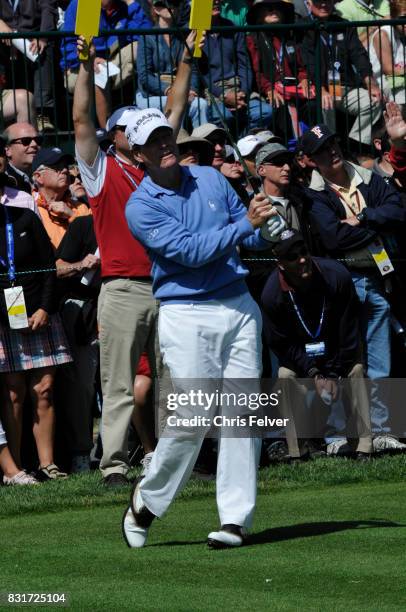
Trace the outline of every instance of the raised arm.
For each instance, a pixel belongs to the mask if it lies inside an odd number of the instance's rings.
[[[176,137],[180,129],[184,113],[187,107],[193,64],[193,52],[196,39],[196,31],[192,31],[188,36],[182,58],[179,64],[176,77],[174,82],[168,93],[167,102],[165,108],[165,114],[174,131]],[[204,44],[205,37],[204,36],[199,46],[202,48]]]
[[[93,72],[93,64],[95,55],[95,51],[93,45],[89,48],[83,37],[79,37],[77,45],[78,53],[82,51],[88,50],[88,59],[80,62],[80,66],[74,92],[73,109],[73,118],[76,146],[79,155],[87,165],[92,166],[97,155],[99,147],[96,135],[96,130],[91,117],[91,110],[93,102],[94,83]]]

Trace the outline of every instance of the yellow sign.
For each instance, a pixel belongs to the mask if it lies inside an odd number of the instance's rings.
[[[205,30],[211,30],[213,0],[192,0],[190,14],[189,28],[193,30],[197,30],[197,35],[194,53],[194,57],[201,57],[202,54],[199,45]]]
[[[92,39],[92,38],[98,35],[99,31],[101,8],[101,0],[78,0],[78,4],[76,18],[75,34],[83,36],[89,45]],[[86,60],[88,57],[81,53],[80,60]]]

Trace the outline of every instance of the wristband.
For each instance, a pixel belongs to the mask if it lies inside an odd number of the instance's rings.
[[[365,210],[362,210],[361,212],[356,215],[356,217],[360,224],[362,225],[366,223],[367,219]]]
[[[191,65],[193,62],[193,58],[191,57],[186,57],[182,59],[182,62],[186,64]]]

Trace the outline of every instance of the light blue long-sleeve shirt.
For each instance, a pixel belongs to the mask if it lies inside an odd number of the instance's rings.
[[[209,167],[191,166],[181,167],[182,181],[180,189],[176,191],[159,186],[147,176],[127,203],[126,216],[131,232],[146,248],[152,260],[153,290],[156,298],[168,302],[190,302],[215,299],[222,299],[240,294],[247,290],[244,279],[248,272],[241,262],[236,248],[240,243],[249,249],[269,249],[269,243],[263,240],[247,219],[247,210],[235,192],[220,172]]]

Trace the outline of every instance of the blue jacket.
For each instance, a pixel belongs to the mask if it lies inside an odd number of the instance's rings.
[[[222,174],[210,167],[183,166],[181,188],[176,192],[157,185],[147,176],[130,198],[126,207],[126,217],[131,232],[147,249],[152,261],[153,290],[156,298],[174,302],[189,302],[214,299],[221,299],[238,295],[248,290],[243,278],[249,273],[242,264],[236,248],[240,243],[250,249],[269,249],[269,244],[260,237],[246,217],[247,210]]]
[[[214,85],[218,81],[239,77],[240,81],[240,85],[239,89],[247,94],[247,99],[251,93],[252,81],[252,72],[244,33],[238,33],[226,32],[219,34],[215,34],[208,32],[203,50],[203,56],[200,62],[200,66],[207,79],[210,90],[214,96],[218,97],[223,94],[223,87]],[[219,26],[233,26],[232,22],[226,19],[221,18]]]
[[[139,89],[144,97],[164,95],[165,91],[168,86],[167,82],[161,81],[160,74],[172,74],[175,79],[176,70],[182,56],[184,48],[184,41],[172,35],[170,48],[167,44],[162,35],[159,35],[159,28],[157,28],[157,36],[153,35],[141,36],[139,42],[137,53],[137,61],[138,83]],[[198,93],[199,84],[199,80],[195,67],[192,73],[191,88]]]
[[[406,221],[406,210],[401,204],[400,194],[381,177],[364,168],[352,164],[363,180],[358,187],[364,198],[367,206],[365,210],[366,224],[361,226],[351,226],[346,223],[340,223],[346,216],[345,209],[339,197],[331,188],[327,186],[318,172],[313,172],[311,184],[305,191],[311,202],[310,209],[310,218],[312,223],[318,230],[320,239],[327,253],[334,257],[341,257],[346,251],[357,250],[366,246],[372,242],[378,234],[383,237],[386,232],[392,232],[402,230]]]
[[[115,0],[115,7],[111,13],[107,14],[105,10],[101,10],[100,26],[99,31],[106,30],[112,31],[112,34],[107,37],[97,37],[92,40],[98,57],[107,58],[111,49],[118,47],[122,48],[130,43],[139,39],[137,35],[131,36],[119,36],[115,31],[125,29],[131,29],[152,28],[151,22],[145,15],[138,3],[134,2],[128,6],[123,0]],[[61,42],[61,57],[60,65],[63,71],[69,68],[77,68],[79,65],[76,49],[76,38],[68,37]],[[65,14],[65,19],[63,31],[74,31],[75,27],[77,7],[78,0],[71,0]]]

